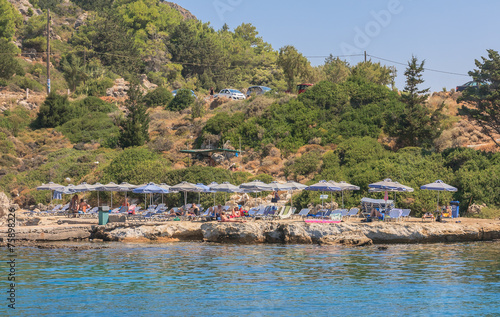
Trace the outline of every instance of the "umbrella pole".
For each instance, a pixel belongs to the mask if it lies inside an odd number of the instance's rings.
[[[439,211],[439,194],[440,194],[438,190],[437,206],[437,211]]]
[[[111,199],[110,204],[112,210],[112,202],[113,194],[112,193],[114,192],[111,191]]]
[[[97,203],[98,208],[99,206],[99,190],[97,194],[97,201],[98,199]]]
[[[343,190],[341,191],[342,197],[342,209],[344,209],[344,199]]]
[[[186,208],[187,202],[187,191],[183,192],[185,193],[184,197],[185,195],[185,201],[184,208]]]

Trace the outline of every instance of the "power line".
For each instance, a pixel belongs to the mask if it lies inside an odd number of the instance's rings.
[[[460,76],[464,76],[469,77],[469,75],[468,74],[464,74],[446,71],[439,70],[428,68],[424,68],[424,70],[434,72],[447,74]],[[386,59],[371,55],[368,54],[368,56],[372,57],[379,60],[386,61],[392,63],[401,65],[405,66],[409,65],[407,63],[403,63]]]
[[[198,63],[178,62],[171,62],[173,63],[187,66],[210,67],[238,68],[242,66],[230,65],[215,65]],[[304,56],[309,59],[316,58],[326,58],[330,57],[335,58],[358,57],[364,56],[364,54],[354,54],[350,55],[339,55],[335,56],[331,55],[325,56]],[[430,68],[424,68],[425,71],[447,74],[452,75],[469,77],[469,75],[465,74],[447,71],[434,69]],[[111,53],[87,51],[85,52],[89,54],[102,55],[125,58],[134,58],[130,56]],[[404,66],[408,66],[408,64],[368,54],[367,53],[367,56],[383,61],[398,65]],[[46,52],[24,52],[19,54],[23,56],[42,55],[46,55]],[[52,51],[50,55],[53,56],[59,56],[60,53]],[[0,55],[12,55],[12,53],[0,53]],[[85,51],[72,51],[75,52],[84,53]]]

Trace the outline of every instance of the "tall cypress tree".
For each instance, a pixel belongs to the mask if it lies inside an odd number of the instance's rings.
[[[127,117],[120,124],[120,130],[119,143],[120,147],[125,148],[135,146],[142,146],[147,141],[149,141],[149,135],[148,131],[149,127],[149,118],[146,112],[146,106],[142,100],[142,96],[139,90],[138,86],[132,84],[128,92],[128,99],[126,103],[127,113]]]
[[[428,97],[429,88],[420,90],[418,86],[424,82],[422,74],[424,70],[424,60],[419,65],[416,57],[412,55],[412,59],[408,62],[408,66],[405,72],[406,80],[406,84],[403,92],[401,96],[401,101],[406,104],[404,112],[396,114],[390,114],[387,122],[394,122],[386,128],[390,135],[398,137],[398,147],[414,146],[423,147],[431,147],[435,138],[439,137],[441,133],[441,122],[444,117],[442,110],[445,104],[443,103],[434,111],[428,108],[426,101]]]

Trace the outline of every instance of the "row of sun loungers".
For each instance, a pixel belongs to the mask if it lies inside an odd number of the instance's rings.
[[[341,220],[353,217],[368,216],[364,213],[360,213],[359,208],[343,209],[325,209],[312,214],[310,209],[304,208],[299,213],[295,213],[296,209],[289,206],[277,207],[273,205],[263,205],[249,209],[247,217],[242,217],[251,220],[271,220],[295,218],[320,219]],[[143,221],[158,221],[181,220],[206,220],[213,219],[213,215],[210,214],[210,209],[204,210],[200,208],[199,215],[195,216],[173,216],[167,214],[168,209],[164,203],[157,205],[151,205],[146,209],[142,210],[141,207],[134,205],[130,206],[128,212],[126,207],[121,207],[111,210],[109,214],[119,214],[127,216],[128,220]],[[410,209],[403,209],[393,208],[386,212],[383,221],[400,221],[408,219],[410,215]],[[52,210],[35,213],[31,211],[28,213],[43,216],[68,215],[69,204],[65,205],[57,205]],[[99,207],[95,207],[90,209],[87,213],[79,213],[78,215],[83,218],[97,218],[99,213]],[[224,206],[223,209],[228,212],[231,206]],[[188,209],[193,205],[189,204],[186,208]],[[174,207],[174,212],[179,209]]]

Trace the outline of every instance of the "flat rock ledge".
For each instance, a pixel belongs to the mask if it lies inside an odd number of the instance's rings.
[[[354,223],[324,224],[316,223],[310,224],[298,221],[267,222],[263,221],[241,223],[197,222],[177,222],[140,224],[124,223],[111,223],[104,226],[77,224],[66,224],[57,226],[45,227],[29,226],[16,228],[16,239],[20,241],[63,241],[86,240],[121,241],[188,241],[243,244],[262,244],[266,243],[285,244],[299,244],[342,245],[361,246],[373,244],[424,243],[482,241],[500,240],[500,222],[466,224],[456,223],[421,223],[415,222],[385,223],[381,222],[371,223]],[[0,241],[6,242],[7,237],[7,227],[1,227],[0,234]]]

